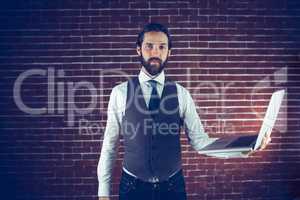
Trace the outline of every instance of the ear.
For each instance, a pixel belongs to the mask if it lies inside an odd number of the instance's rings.
[[[171,50],[172,49],[168,50],[168,56],[172,55],[171,54]]]
[[[138,55],[141,56],[141,47],[137,46],[136,49]]]

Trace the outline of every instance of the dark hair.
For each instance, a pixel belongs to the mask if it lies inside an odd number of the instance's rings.
[[[148,32],[162,32],[167,35],[168,41],[168,48],[171,49],[172,45],[171,38],[167,28],[161,24],[157,23],[148,23],[150,24],[146,24],[143,29],[138,35],[137,42],[136,41],[137,46],[141,47],[142,43],[144,39],[144,34]]]

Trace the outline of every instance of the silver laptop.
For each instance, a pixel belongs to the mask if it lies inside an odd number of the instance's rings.
[[[241,152],[248,152],[253,150],[257,150],[261,146],[264,136],[270,136],[278,114],[284,96],[285,90],[280,90],[273,93],[268,107],[261,127],[258,135],[254,135],[236,136],[230,137],[220,138],[208,145],[201,149],[198,153],[207,154],[211,154],[215,157],[218,153],[221,157],[227,153],[236,153],[234,155],[240,155]]]

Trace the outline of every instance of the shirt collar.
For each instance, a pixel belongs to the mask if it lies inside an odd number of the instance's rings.
[[[158,76],[157,76],[154,78],[153,79],[146,74],[143,70],[140,70],[139,76],[138,76],[140,84],[141,83],[142,83],[146,82],[150,80],[154,80],[158,82],[159,84],[164,85],[165,79],[164,69]]]

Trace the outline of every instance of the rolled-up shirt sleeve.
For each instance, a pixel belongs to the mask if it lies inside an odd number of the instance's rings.
[[[110,194],[110,188],[112,177],[112,173],[117,154],[118,146],[119,142],[120,128],[120,120],[118,116],[119,109],[117,105],[118,95],[118,91],[116,87],[111,91],[107,112],[107,120],[102,147],[97,169],[98,181],[99,185],[98,186],[98,197],[108,197]]]

